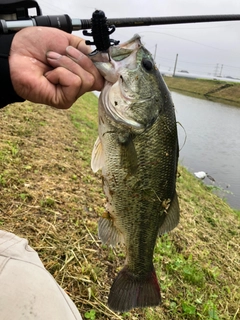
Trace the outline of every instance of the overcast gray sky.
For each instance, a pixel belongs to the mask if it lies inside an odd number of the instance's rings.
[[[178,70],[187,70],[192,73],[213,74],[217,71],[219,74],[222,67],[222,76],[232,76],[240,78],[240,21],[234,22],[223,22],[191,24],[132,28],[118,28],[112,37],[122,42],[129,39],[133,34],[138,33],[142,36],[142,41],[148,50],[154,54],[156,45],[157,45],[156,58],[157,65],[160,65],[160,70],[168,70],[172,72],[176,55],[178,52]],[[127,17],[145,17],[191,15],[232,14],[240,14],[240,0],[114,0],[87,0],[83,1],[79,0],[37,0],[44,14],[48,15],[63,14],[68,14],[71,18],[90,19],[94,10],[98,9],[103,10],[108,18]],[[75,33],[81,37],[83,32],[79,31]]]

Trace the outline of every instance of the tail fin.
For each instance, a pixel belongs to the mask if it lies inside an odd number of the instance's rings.
[[[131,273],[126,265],[120,272],[115,279],[111,288],[110,293],[108,299],[108,304],[111,309],[115,311],[124,312],[136,307],[142,307],[155,306],[160,304],[161,300],[160,289],[154,268],[147,276],[143,277],[138,277]]]

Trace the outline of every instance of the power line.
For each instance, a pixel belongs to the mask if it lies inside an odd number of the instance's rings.
[[[178,60],[178,64],[189,64],[198,66],[207,67],[216,66],[216,63],[205,63],[195,62],[191,62],[183,60],[179,59],[181,60]],[[156,56],[160,59],[158,60],[163,60],[172,61],[175,59],[173,58],[168,58],[157,55]],[[224,67],[227,67],[236,69],[240,69],[240,66],[231,66],[224,64],[223,63]]]
[[[206,47],[220,51],[225,51],[230,52],[232,51],[225,48],[226,47],[222,48],[219,48],[209,45],[203,43],[190,39],[189,39],[182,37],[177,36],[167,33],[151,31],[143,31],[139,32],[142,34],[143,33],[155,33],[165,35],[167,36],[176,38],[182,40],[190,42]]]

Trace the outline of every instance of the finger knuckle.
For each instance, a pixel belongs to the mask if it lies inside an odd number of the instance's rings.
[[[88,74],[87,78],[84,80],[86,80],[86,84],[88,88],[92,88],[93,87],[95,82],[95,78],[92,74]]]

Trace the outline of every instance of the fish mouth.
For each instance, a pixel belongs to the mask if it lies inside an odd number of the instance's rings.
[[[138,34],[135,34],[131,39],[123,43],[116,46],[113,46],[109,48],[109,53],[111,57],[114,61],[121,61],[125,59],[135,51],[142,47],[141,38]]]
[[[116,84],[117,83],[113,84],[111,82],[107,82],[101,94],[104,101],[105,101],[104,108],[104,109],[106,113],[113,121],[117,123],[125,126],[129,128],[138,130],[142,130],[144,129],[144,125],[143,124],[136,121],[129,114],[128,109],[129,111],[129,106],[131,99],[127,97],[124,97],[126,103],[125,107],[121,106],[119,106],[116,100],[114,104],[109,94],[109,90],[111,90]],[[116,86],[116,88],[118,87],[120,86]]]
[[[151,95],[148,97],[144,97],[144,100],[140,99],[136,87],[131,89],[131,83],[128,83],[126,74],[129,70],[133,72],[138,70],[137,53],[142,46],[139,34],[135,34],[131,39],[119,45],[110,47],[109,49],[110,61],[106,61],[106,57],[107,53],[100,53],[93,57],[92,58],[95,65],[106,80],[105,85],[102,91],[101,96],[104,102],[103,107],[107,115],[115,122],[128,128],[137,130],[138,132],[144,130],[146,126],[143,122],[134,119],[131,109],[131,106],[136,99],[140,104],[148,100],[152,99]],[[100,56],[101,55],[105,54],[104,58]]]

